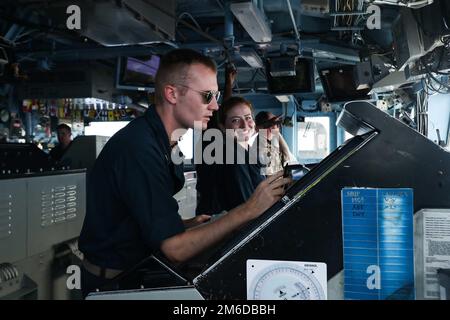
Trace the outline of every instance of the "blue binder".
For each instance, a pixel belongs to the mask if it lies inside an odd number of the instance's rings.
[[[344,266],[344,299],[380,300],[387,299],[414,299],[414,264],[413,241],[413,190],[408,188],[390,189],[362,188],[343,188],[341,193],[342,199],[343,256]]]

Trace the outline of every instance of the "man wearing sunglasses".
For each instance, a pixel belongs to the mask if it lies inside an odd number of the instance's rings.
[[[217,101],[219,97],[216,66],[212,60],[192,50],[176,49],[163,56],[155,80],[155,106],[148,109],[143,116],[134,120],[110,139],[101,152],[89,177],[87,191],[87,207],[85,220],[79,241],[79,246],[84,255],[82,274],[82,287],[83,295],[110,284],[112,279],[134,266],[153,253],[159,252],[174,263],[186,261],[214,245],[247,222],[257,217],[282,197],[284,185],[291,180],[278,175],[261,183],[247,202],[234,209],[215,221],[204,223],[210,217],[206,215],[198,216],[187,225],[179,216],[177,202],[173,197],[184,185],[183,165],[174,164],[171,160],[172,147],[177,144],[171,138],[175,130],[193,128],[194,122],[201,123],[202,129],[206,128],[214,110],[218,109]],[[108,290],[122,288],[118,285]]]

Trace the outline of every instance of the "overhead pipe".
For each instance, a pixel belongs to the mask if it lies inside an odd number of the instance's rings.
[[[17,59],[35,59],[50,58],[54,61],[92,60],[99,59],[107,59],[121,56],[144,55],[150,52],[157,53],[164,53],[163,49],[168,47],[162,45],[171,45],[171,43],[159,42],[147,43],[150,45],[160,45],[149,47],[132,45],[132,46],[103,47],[89,48],[80,48],[76,49],[52,51],[48,50],[44,51],[34,51],[36,52],[24,51],[16,52]],[[304,39],[302,42],[303,50],[307,52],[315,50],[331,52],[336,56],[336,60],[329,60],[341,63],[350,62],[355,63],[360,61],[359,52],[354,49],[346,47],[341,47],[322,42],[317,39]],[[287,40],[283,37],[272,41],[271,45],[275,47],[283,44],[287,46],[291,45],[298,44],[295,40]],[[211,47],[211,43],[204,42],[185,44],[184,47],[199,50],[206,47]],[[239,41],[234,44],[241,46],[249,46],[254,45],[254,41]],[[223,43],[217,46],[217,50],[223,48]]]
[[[300,35],[297,28],[293,13],[292,8],[290,2],[290,0],[286,0],[288,7],[290,15],[293,25],[296,36],[297,41],[300,42]]]
[[[225,49],[231,49],[234,45],[234,31],[233,18],[233,14],[230,8],[231,1],[226,1],[225,6],[225,11],[224,32],[224,41],[225,45],[227,48]]]
[[[258,0],[260,1],[256,0],[258,5],[258,8],[262,11],[260,12],[264,12],[263,1],[264,0]]]
[[[25,27],[17,25],[18,24],[13,24],[10,28],[6,34],[4,38],[9,41],[14,42],[14,41],[17,37],[19,35],[25,30]]]

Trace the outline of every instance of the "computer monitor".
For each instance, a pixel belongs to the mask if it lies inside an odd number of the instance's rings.
[[[358,100],[371,98],[368,95],[370,88],[358,90],[356,88],[354,73],[354,65],[346,65],[337,67],[324,69],[320,70],[319,73],[328,102],[340,102]]]
[[[160,62],[160,57],[157,55],[146,55],[148,56],[119,57],[117,62],[116,81],[116,88],[121,89],[143,91],[147,91],[151,92],[154,91],[155,78]]]
[[[315,88],[314,75],[314,66],[313,61],[303,58],[296,58],[295,69],[295,75],[283,76],[272,76],[274,67],[270,59],[267,60],[266,67],[266,73],[268,88],[270,94],[290,94],[301,93],[314,92]]]

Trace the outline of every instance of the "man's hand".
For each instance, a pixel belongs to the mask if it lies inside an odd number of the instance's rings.
[[[280,171],[260,183],[253,194],[245,204],[248,209],[247,211],[250,215],[249,219],[254,219],[260,215],[268,209],[275,203],[282,198],[285,192],[284,190],[284,186],[292,182],[292,178],[283,178],[283,171]]]
[[[203,214],[189,219],[184,219],[183,221],[185,228],[189,229],[190,228],[194,227],[210,220],[212,216]]]
[[[251,220],[260,215],[270,207],[284,195],[284,185],[290,182],[291,178],[282,178],[284,172],[280,172],[261,182],[247,202],[231,210],[214,221],[210,223],[204,223],[195,228],[188,229],[184,232],[171,237],[165,240],[161,244],[161,250],[168,259],[174,263],[184,262],[189,259],[216,244],[234,231],[238,229]],[[206,215],[202,215],[189,220],[203,222],[210,217]]]

